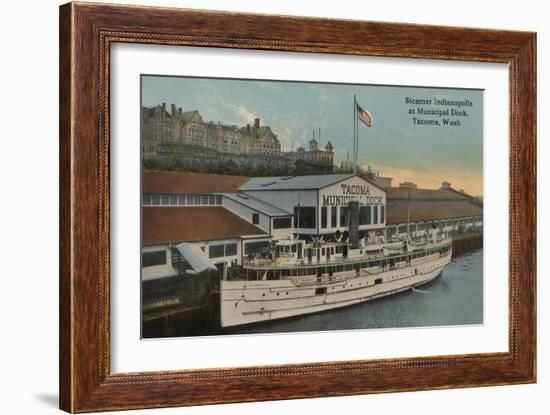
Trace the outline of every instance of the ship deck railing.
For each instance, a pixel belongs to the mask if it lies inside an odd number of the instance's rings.
[[[290,262],[288,257],[284,257],[282,261],[275,259],[243,259],[243,266],[247,267],[260,269],[279,268],[281,269],[297,267],[321,267],[329,265],[342,265],[380,260],[389,260],[418,253],[420,250],[409,250],[411,251],[396,253],[391,255],[377,254],[373,254],[333,258],[327,261],[324,256],[322,261],[318,261],[316,256],[311,258],[311,262],[307,257],[298,259]],[[438,240],[431,246],[426,246],[423,250],[436,249],[451,244],[451,239]]]

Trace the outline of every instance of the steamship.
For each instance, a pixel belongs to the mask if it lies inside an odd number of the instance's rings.
[[[278,240],[266,257],[255,257],[244,259],[242,265],[225,271],[220,285],[221,317],[221,327],[229,327],[303,315],[339,308],[398,293],[426,283],[436,278],[451,261],[452,251],[452,242],[450,237],[434,228],[412,237],[404,232],[387,241],[382,235],[366,237],[352,242],[337,238],[333,241],[324,241],[322,237],[309,240],[297,238]]]

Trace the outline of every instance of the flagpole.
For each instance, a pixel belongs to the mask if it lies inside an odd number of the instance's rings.
[[[358,152],[359,154],[359,127],[357,113],[357,103],[356,105],[356,121],[357,125],[356,130],[356,161],[357,171],[359,171]]]
[[[356,112],[356,96],[354,93],[353,100],[353,169],[355,173],[356,163],[356,123],[357,119]]]

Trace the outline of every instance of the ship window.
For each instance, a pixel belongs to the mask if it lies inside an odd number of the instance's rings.
[[[327,208],[328,207],[325,206],[321,207],[321,228],[327,228]]]
[[[375,280],[375,284],[380,284],[384,281],[383,280],[382,278],[378,278],[376,279]]]
[[[163,251],[145,252],[142,253],[142,267],[146,267],[162,265],[166,265],[166,252],[164,249]]]

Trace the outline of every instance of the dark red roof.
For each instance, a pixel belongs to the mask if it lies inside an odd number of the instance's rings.
[[[142,232],[143,244],[149,244],[173,242],[218,240],[236,238],[242,236],[268,236],[265,232],[222,207],[142,207]]]
[[[411,206],[409,210],[409,220],[412,222],[438,220],[474,216],[483,216],[483,209],[472,204],[450,204],[447,205]],[[388,206],[386,222],[388,224],[392,224],[407,223],[407,206]]]
[[[469,200],[470,197],[462,193],[456,191],[452,191],[412,188],[392,187],[387,189],[387,197],[388,201],[395,200],[427,200],[450,201],[454,200],[459,201]]]
[[[179,172],[147,170],[143,172],[142,183],[142,191],[146,193],[212,193],[216,192],[223,193],[234,193],[239,191],[239,187],[249,178],[245,176],[236,176],[217,174],[212,174],[188,172]]]

